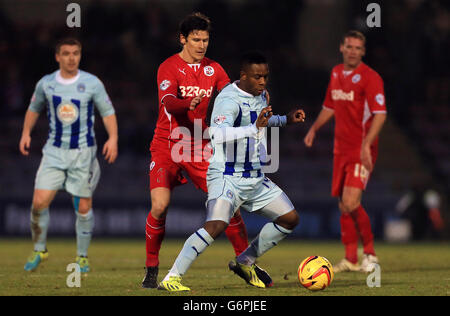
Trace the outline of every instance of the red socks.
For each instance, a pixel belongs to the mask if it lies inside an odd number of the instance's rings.
[[[358,262],[357,252],[358,244],[358,233],[354,222],[351,215],[348,213],[342,213],[340,218],[341,230],[341,240],[344,245],[345,249],[345,258],[352,263],[355,264]]]
[[[165,219],[156,220],[149,211],[146,223],[146,267],[153,267],[159,265],[159,253],[165,233]],[[236,255],[237,256],[247,249],[248,245],[248,237],[246,227],[241,216],[238,215],[231,218],[230,223],[225,231],[225,232],[233,247]]]
[[[355,222],[363,244],[363,249],[365,254],[370,254],[375,256],[373,241],[373,235],[372,233],[370,219],[364,208],[360,205],[357,209],[350,214]]]
[[[246,227],[242,218],[240,214],[232,217],[228,226],[225,232],[233,247],[236,255],[237,256],[247,249],[248,245],[248,237]]]
[[[346,259],[353,263],[357,263],[358,261],[357,253],[358,239],[361,237],[365,254],[375,255],[373,237],[370,220],[364,208],[360,205],[359,207],[349,214],[341,214],[341,240],[345,247]]]
[[[146,266],[149,267],[159,266],[159,252],[165,233],[165,218],[157,220],[151,215],[151,212],[149,212],[146,223]]]

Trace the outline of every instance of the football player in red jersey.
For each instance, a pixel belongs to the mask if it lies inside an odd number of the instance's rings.
[[[382,78],[372,69],[361,61],[365,53],[365,36],[357,31],[350,31],[344,35],[340,48],[343,58],[343,63],[334,67],[331,76],[322,110],[304,138],[307,147],[311,147],[314,141],[316,132],[334,116],[335,119],[334,155],[332,185],[332,196],[339,197],[339,208],[341,212],[341,240],[345,247],[345,257],[334,268],[336,272],[347,271],[370,271],[372,264],[378,263],[374,248],[370,219],[361,203],[362,193],[365,189],[377,157],[378,136],[386,119],[386,108],[383,83]],[[357,248],[359,236],[361,236],[364,253],[361,265],[358,264]]]
[[[189,15],[181,22],[179,39],[182,46],[182,50],[164,61],[159,67],[157,75],[159,106],[159,114],[156,127],[150,149],[151,153],[150,178],[151,210],[148,215],[146,223],[146,274],[142,283],[143,288],[157,288],[158,284],[157,280],[159,261],[159,252],[165,233],[165,222],[172,190],[175,186],[187,183],[183,173],[187,174],[197,188],[207,192],[206,175],[209,164],[207,160],[211,154],[208,139],[196,140],[191,135],[197,135],[196,131],[200,130],[202,135],[207,126],[205,122],[209,103],[214,91],[223,89],[231,81],[221,65],[205,56],[209,44],[210,28],[210,19],[199,12]],[[239,211],[232,218],[226,232],[226,234],[232,245],[237,256],[248,247],[248,240],[247,231]],[[259,277],[267,286],[271,286],[272,281],[269,275],[263,270],[258,268]]]

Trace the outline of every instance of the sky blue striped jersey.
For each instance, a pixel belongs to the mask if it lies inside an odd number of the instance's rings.
[[[94,111],[95,106],[102,117],[106,117],[115,113],[114,109],[102,82],[94,75],[80,70],[75,78],[67,79],[61,78],[59,70],[43,77],[37,84],[28,109],[33,112],[40,113],[46,108],[49,125],[49,134],[47,142],[56,147],[67,149],[90,147],[95,145],[94,122],[95,118]]]
[[[265,155],[266,141],[265,137],[259,140],[252,137],[248,137],[236,140],[227,143],[217,144],[212,136],[211,142],[214,154],[210,160],[210,164],[208,173],[215,172],[221,172],[226,175],[241,175],[244,177],[258,177],[262,175],[261,170],[261,156]],[[255,123],[259,114],[263,108],[267,106],[267,101],[264,93],[258,96],[254,96],[240,89],[235,82],[224,88],[215,99],[213,111],[211,117],[211,134],[213,134],[214,128],[227,127],[243,127]]]

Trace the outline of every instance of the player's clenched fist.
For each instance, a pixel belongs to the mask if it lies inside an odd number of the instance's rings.
[[[266,127],[268,124],[269,120],[273,113],[272,112],[272,107],[270,106],[266,106],[268,107],[263,108],[256,121],[255,124],[258,129],[261,128]]]
[[[305,112],[301,109],[295,109],[288,113],[287,118],[287,123],[289,124],[293,124],[297,123],[304,122],[306,117]]]
[[[193,98],[191,101],[190,105],[189,110],[193,110],[200,104],[202,100],[205,95],[205,93],[203,92],[198,96]]]

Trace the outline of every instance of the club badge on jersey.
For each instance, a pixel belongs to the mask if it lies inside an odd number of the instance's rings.
[[[204,69],[204,73],[206,76],[210,76],[209,77],[214,75],[214,68],[211,66],[205,66]]]
[[[62,103],[58,106],[56,110],[58,119],[60,120],[62,124],[69,125],[73,123],[78,119],[79,115],[79,111],[77,106],[72,103],[68,102],[70,103]]]

